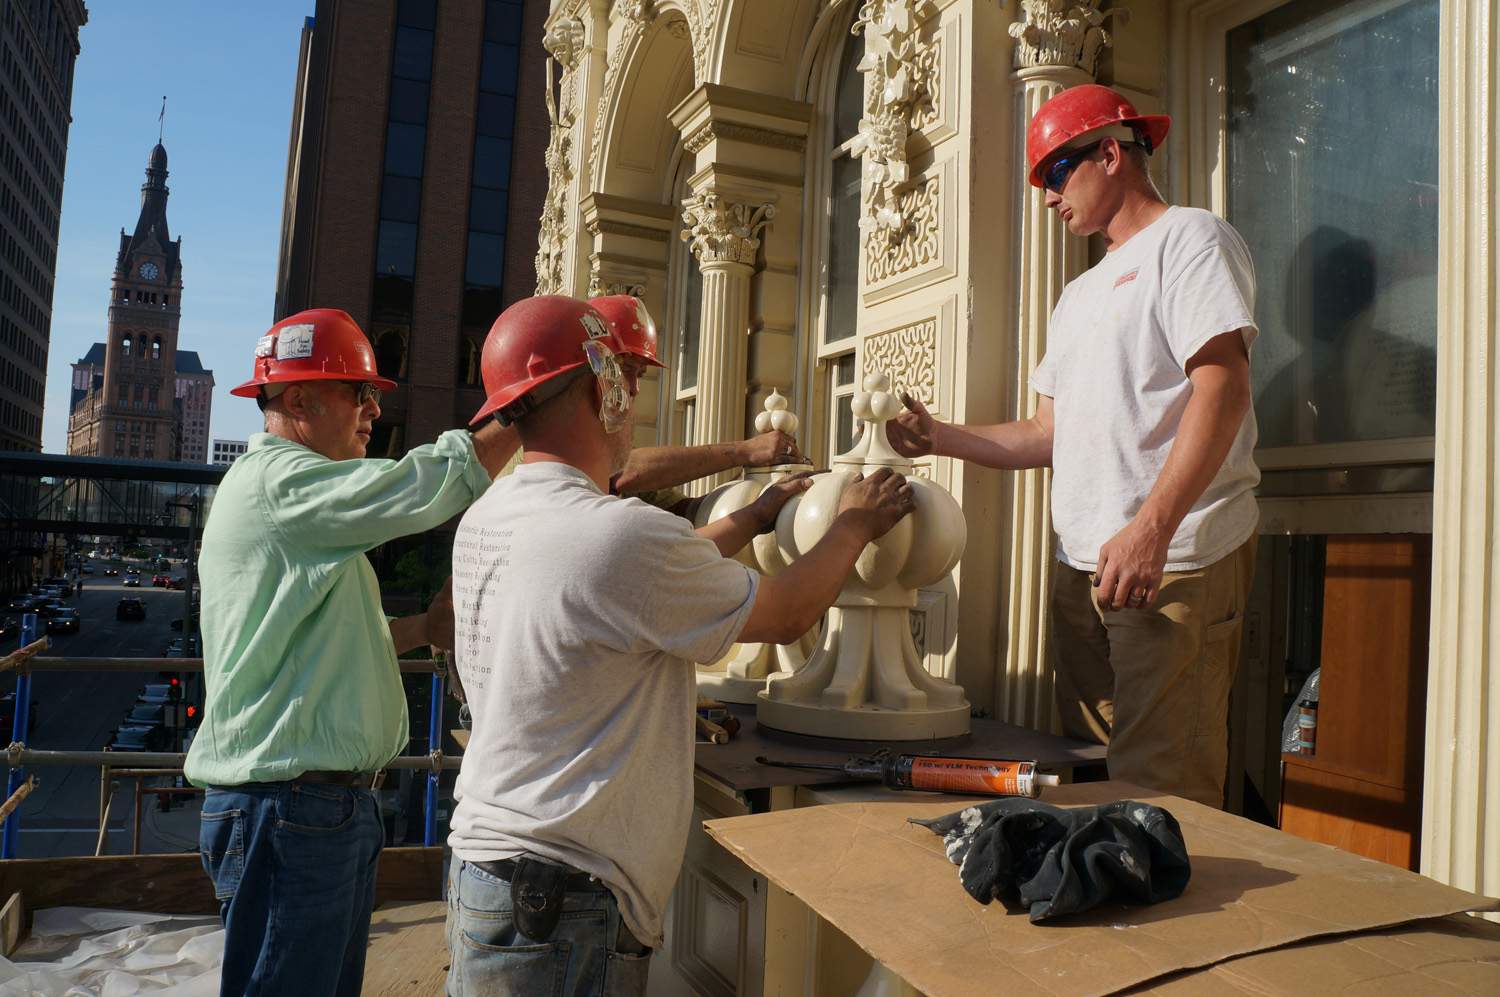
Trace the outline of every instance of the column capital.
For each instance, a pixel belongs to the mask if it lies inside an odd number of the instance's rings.
[[[712,190],[691,196],[684,202],[682,216],[684,227],[680,236],[688,245],[702,268],[713,264],[738,264],[753,268],[763,230],[775,216],[775,206],[768,203],[757,204],[731,201]]]
[[[1020,0],[1021,15],[1009,26],[1008,33],[1017,41],[1012,54],[1015,68],[1042,67],[1076,68],[1086,74],[1092,81],[1100,52],[1114,43],[1104,23],[1111,18],[1123,21],[1128,18],[1128,11],[1118,8],[1100,11],[1100,0]]]

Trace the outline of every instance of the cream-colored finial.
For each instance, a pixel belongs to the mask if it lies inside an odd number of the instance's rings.
[[[764,433],[776,430],[791,435],[795,435],[799,426],[799,421],[796,415],[789,410],[787,398],[780,394],[778,389],[774,387],[764,403],[764,411],[756,416],[754,423],[757,433]]]

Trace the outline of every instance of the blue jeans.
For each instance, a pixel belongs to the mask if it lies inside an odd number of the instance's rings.
[[[200,821],[200,856],[214,885],[226,933],[220,992],[225,995],[255,994],[358,995],[361,991],[378,859],[385,838],[375,795],[367,789],[279,782],[206,789]]]
[[[450,868],[446,933],[451,958],[446,990],[450,997],[641,997],[645,992],[651,951],[635,939],[621,919],[615,897],[601,882],[593,889],[566,892],[560,923],[551,939],[539,944],[520,934],[512,923],[510,885],[470,863],[454,858]]]

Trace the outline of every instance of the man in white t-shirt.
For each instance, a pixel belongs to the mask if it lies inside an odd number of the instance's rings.
[[[1031,419],[992,426],[938,424],[915,399],[889,430],[893,445],[908,456],[935,453],[1008,469],[1053,466],[1052,509],[1058,556],[1051,610],[1057,706],[1067,734],[1108,744],[1110,776],[1222,807],[1227,764],[1227,703],[1237,664],[1241,622],[1253,573],[1259,473],[1252,459],[1257,429],[1250,401],[1249,348],[1255,337],[1253,266],[1245,243],[1228,223],[1205,211],[1166,205],[1149,177],[1146,159],[1167,135],[1168,117],[1140,115],[1124,97],[1104,86],[1086,85],[1064,91],[1039,108],[1028,129],[1030,179],[1075,236],[1100,235],[1107,251],[1103,260],[1065,287],[1050,321],[1048,350],[1030,380],[1039,400]]]
[[[455,662],[468,694],[474,727],[456,787],[449,897],[450,994],[644,994],[649,948],[661,943],[664,906],[679,872],[691,821],[696,662],[717,660],[735,641],[794,642],[826,612],[865,546],[913,509],[912,491],[901,476],[883,470],[850,487],[824,540],[776,577],[763,578],[729,558],[681,517],[607,491],[629,455],[633,382],[615,361],[622,344],[594,309],[569,297],[547,296],[517,302],[496,319],[481,359],[488,400],[474,421],[495,416],[517,427],[526,459],[464,515],[454,543]],[[764,525],[765,510],[752,514],[735,513],[740,547]],[[800,477],[778,486],[783,501],[809,484]]]

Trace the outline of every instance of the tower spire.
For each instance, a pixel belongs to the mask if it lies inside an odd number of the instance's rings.
[[[164,132],[164,120],[167,103],[167,97],[165,94],[162,99],[162,106],[159,115],[159,137],[158,144],[162,144]]]

